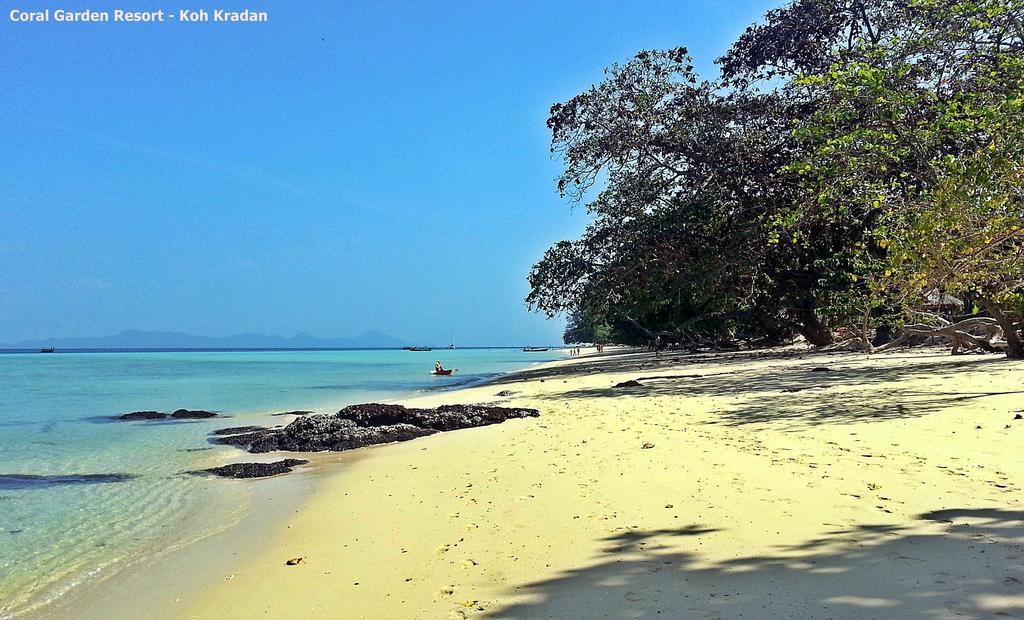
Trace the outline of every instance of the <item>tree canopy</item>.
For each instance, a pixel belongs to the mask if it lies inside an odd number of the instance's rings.
[[[566,164],[556,184],[561,195],[586,204],[594,219],[579,239],[559,242],[547,251],[530,273],[529,307],[550,314],[571,313],[576,334],[603,325],[621,342],[664,335],[668,340],[698,342],[733,338],[775,343],[799,334],[815,345],[831,344],[839,333],[853,334],[869,351],[880,345],[880,336],[903,329],[897,342],[912,334],[941,333],[958,344],[1023,355],[1020,339],[1024,286],[1024,211],[1020,170],[1024,163],[1024,0],[913,0],[797,0],[750,27],[718,62],[722,75],[701,81],[685,48],[640,52],[624,64],[608,67],[604,81],[551,110],[552,149]],[[935,297],[954,296],[979,313],[964,324],[931,311]]]

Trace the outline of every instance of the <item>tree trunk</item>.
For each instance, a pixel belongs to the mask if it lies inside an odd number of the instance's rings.
[[[1015,323],[1003,310],[1000,305],[990,300],[984,300],[984,306],[997,322],[1004,332],[1003,336],[1006,340],[1007,346],[1005,351],[1008,358],[1020,359],[1024,358],[1024,343]]]
[[[820,320],[813,310],[800,310],[797,312],[798,326],[798,330],[805,338],[810,343],[815,346],[826,346],[834,343],[834,337],[832,331],[826,326]]]
[[[895,339],[895,334],[890,325],[881,325],[876,328],[875,335],[871,342],[872,346],[879,347],[888,343]]]

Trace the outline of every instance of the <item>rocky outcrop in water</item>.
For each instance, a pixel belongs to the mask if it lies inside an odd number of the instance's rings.
[[[223,435],[236,435],[245,433],[249,433],[267,430],[269,430],[269,427],[259,426],[242,426],[238,427],[233,427],[218,429],[213,431],[212,434],[220,436]]]
[[[142,420],[163,419],[168,417],[168,414],[155,411],[137,411],[122,415],[117,418],[120,420]]]
[[[539,413],[536,409],[470,405],[447,405],[431,409],[372,403],[346,407],[335,414],[310,415],[296,419],[282,429],[267,429],[213,438],[215,443],[237,446],[254,453],[262,453],[279,450],[302,452],[319,451],[344,451],[371,445],[409,440],[438,432],[496,424],[512,418],[538,417]]]
[[[240,479],[268,477],[290,472],[294,466],[306,464],[307,460],[290,458],[268,463],[237,463],[206,469],[187,472],[194,475],[213,475],[221,477]]]
[[[219,415],[213,412],[202,410],[195,410],[179,409],[170,414],[170,417],[180,419],[199,419],[216,417]]]
[[[9,474],[0,474],[0,490],[18,490],[44,488],[54,486],[116,483],[128,481],[138,477],[134,474],[118,473],[106,473],[102,474],[75,474],[53,475]]]
[[[170,414],[156,411],[138,411],[125,414],[117,417],[118,420],[132,421],[137,420],[176,419],[203,419],[207,418],[218,417],[218,413],[202,410],[195,410],[179,409]]]

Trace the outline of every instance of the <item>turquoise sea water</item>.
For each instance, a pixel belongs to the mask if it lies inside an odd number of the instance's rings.
[[[211,485],[181,472],[212,465],[237,450],[208,443],[209,432],[218,428],[264,422],[267,413],[300,409],[329,412],[351,403],[393,399],[421,391],[456,387],[561,356],[561,352],[529,353],[508,349],[462,349],[427,352],[387,351],[293,351],[40,353],[0,354],[0,617],[13,616],[56,598],[83,581],[101,578],[125,562],[202,537],[245,512],[248,484]],[[179,408],[214,410],[230,419],[130,422],[112,421],[112,417],[135,410],[172,411]],[[460,371],[450,378],[430,376],[435,358]]]

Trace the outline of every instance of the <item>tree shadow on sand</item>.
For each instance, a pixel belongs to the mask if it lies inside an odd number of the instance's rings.
[[[642,369],[633,377],[642,384],[638,387],[596,387],[559,392],[545,397],[554,400],[602,398],[645,398],[669,396],[719,398],[722,406],[712,423],[730,425],[761,423],[785,424],[796,428],[801,426],[916,417],[989,397],[1024,394],[1024,390],[1013,391],[957,390],[956,385],[966,385],[965,376],[1010,367],[1005,359],[989,356],[975,356],[953,359],[947,357],[906,356],[905,363],[881,365],[862,365],[863,356],[846,355],[829,361],[829,366],[820,366],[821,358],[769,368],[758,364],[751,365],[749,359],[715,360],[714,371],[703,372],[698,362],[690,371],[668,373]],[[912,382],[920,380],[940,383],[944,388],[923,390]]]
[[[634,531],[609,537],[597,563],[514,589],[515,596],[527,595],[528,601],[489,611],[489,617],[514,619],[541,618],[764,618],[769,617],[882,618],[1024,617],[1024,512],[988,508],[940,510],[917,516],[928,526],[911,533],[899,526],[865,525],[832,531],[820,538],[798,545],[779,548],[772,554],[718,562],[703,561],[695,554],[669,550],[679,535],[712,536],[704,544],[714,544],[714,531],[695,526],[676,531]]]
[[[809,355],[849,355],[849,352],[811,352],[800,350],[766,349],[726,353],[700,353],[694,354],[678,352],[663,353],[656,355],[649,352],[617,352],[576,359],[572,364],[547,366],[518,371],[514,374],[503,377],[495,383],[502,385],[513,385],[520,383],[535,381],[553,381],[583,375],[601,374],[611,372],[653,372],[660,368],[674,367],[683,364],[698,367],[709,364],[720,366],[740,365],[759,360],[781,360],[805,357]]]

